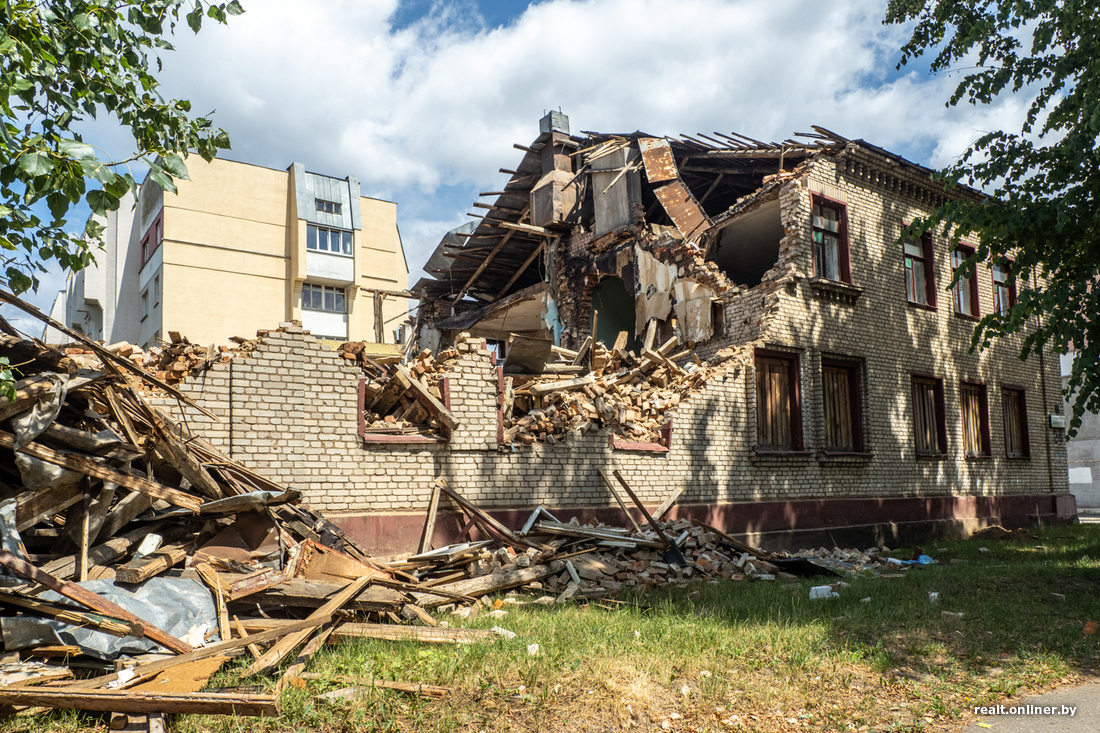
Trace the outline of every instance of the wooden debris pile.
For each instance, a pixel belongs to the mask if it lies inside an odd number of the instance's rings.
[[[456,349],[446,349],[434,357],[429,349],[425,349],[407,365],[396,363],[383,365],[365,356],[361,350],[344,351],[345,359],[357,361],[371,377],[364,385],[364,434],[378,436],[403,436],[416,435],[436,437],[443,435],[457,426],[458,422],[446,405],[447,398],[444,393],[446,372],[452,367],[458,353]]]

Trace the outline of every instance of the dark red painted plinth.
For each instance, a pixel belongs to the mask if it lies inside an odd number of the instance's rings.
[[[906,525],[918,536],[923,524],[931,532],[936,525],[961,525],[978,520],[996,522],[1010,528],[1031,526],[1037,518],[1045,522],[1069,522],[1077,515],[1073,495],[1045,495],[1029,496],[817,499],[675,506],[667,517],[678,519],[696,519],[736,535],[770,534],[787,537],[781,544],[788,548],[799,543],[797,537],[804,537],[806,546],[822,544],[821,536],[836,537],[842,530],[890,525]],[[418,514],[334,515],[330,518],[374,555],[381,556],[412,551],[419,545],[426,515]],[[619,508],[550,509],[559,520],[566,522],[575,516],[582,524],[594,519],[611,525],[630,526]],[[452,543],[465,522],[458,514],[441,511],[438,516],[432,543],[436,547]],[[522,529],[533,509],[490,511],[491,515],[508,527]],[[644,521],[638,511],[633,513],[640,524]],[[475,528],[473,538],[481,537]]]

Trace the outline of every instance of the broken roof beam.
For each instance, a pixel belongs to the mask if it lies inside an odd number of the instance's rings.
[[[545,238],[511,277],[496,295],[493,299],[493,301],[499,300],[518,280],[545,248],[546,244]]]
[[[508,230],[498,243],[467,281],[453,300],[451,304],[457,304],[466,294],[472,286],[514,234],[516,230]],[[520,219],[527,213],[530,207],[525,207],[520,213]]]
[[[510,214],[517,214],[522,215],[527,209],[516,209],[508,207],[505,207],[493,204],[485,204],[478,202],[473,203],[473,207],[487,209],[493,211],[498,211]]]

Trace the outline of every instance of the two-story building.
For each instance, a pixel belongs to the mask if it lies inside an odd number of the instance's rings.
[[[936,231],[899,244],[905,225],[935,208],[948,195],[927,169],[863,141],[852,141],[823,129],[775,144],[720,133],[666,139],[639,133],[570,135],[568,118],[554,111],[542,120],[540,137],[530,143],[491,204],[480,204],[479,221],[444,238],[433,257],[435,279],[423,279],[413,288],[421,297],[420,344],[445,347],[462,330],[484,339],[502,355],[513,332],[577,350],[591,334],[609,346],[625,331],[632,349],[655,319],[660,341],[675,333],[696,357],[726,368],[719,383],[712,381],[672,411],[672,437],[647,456],[644,445],[618,451],[612,434],[604,462],[635,467],[667,488],[685,487],[681,512],[723,517],[744,529],[794,529],[820,525],[989,520],[1017,523],[1075,515],[1067,479],[1058,358],[1042,352],[1020,361],[1020,337],[1010,337],[971,353],[973,325],[983,314],[1010,306],[1017,292],[1010,259],[983,264],[948,290],[953,275],[973,249]],[[566,447],[508,445],[509,461],[545,467],[551,483],[561,478]],[[569,488],[555,502],[539,489],[532,496],[558,506],[588,495]],[[950,194],[977,198],[981,193],[963,188]],[[583,483],[599,488],[599,479],[589,472]]]
[[[167,193],[152,181],[145,181],[135,202],[130,196],[105,221],[104,247],[93,266],[72,275],[52,310],[60,320],[99,340],[151,345],[175,330],[198,344],[224,344],[232,336],[248,337],[286,321],[299,320],[314,336],[333,341],[367,341],[376,355],[400,353],[395,333],[408,304],[399,294],[406,289],[408,272],[396,219],[396,203],[361,196],[356,177],[336,178],[307,171],[299,162],[282,171],[218,158],[208,163],[193,155],[188,161],[189,180],[179,180],[177,193]]]

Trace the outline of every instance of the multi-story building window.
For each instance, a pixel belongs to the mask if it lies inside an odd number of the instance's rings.
[[[354,233],[350,231],[326,228],[308,224],[307,229],[307,250],[332,253],[351,256],[353,252]]]
[[[857,362],[828,359],[822,359],[822,378],[824,425],[824,446],[827,451],[850,451],[857,452],[863,450],[859,381],[860,368]]]
[[[340,203],[319,199],[315,199],[316,211],[337,215],[342,215],[342,207]]]
[[[1006,452],[1007,458],[1029,458],[1029,440],[1026,417],[1025,390],[1013,388],[1004,388],[1002,404],[1003,410]]]
[[[976,275],[972,273],[969,277],[960,277],[956,282],[953,288],[954,309],[956,314],[978,318],[980,314],[977,288]],[[953,272],[958,273],[966,259],[973,253],[972,249],[961,246],[952,251],[951,260]]]
[[[346,313],[346,294],[344,288],[318,284],[305,283],[302,287],[302,308],[337,313]]]
[[[1016,296],[1015,285],[1010,275],[1011,264],[1007,260],[995,263],[992,267],[993,301],[994,313],[1005,313],[1014,305]]]
[[[990,456],[990,438],[988,408],[986,396],[986,389],[984,385],[975,383],[963,383],[960,389],[961,409],[963,427],[964,454],[968,457]]]
[[[812,222],[813,256],[815,277],[823,278],[851,283],[846,206],[814,195],[813,201]]]
[[[913,375],[912,380],[912,391],[914,418],[915,443],[918,456],[938,456],[946,453],[946,426],[944,418],[944,403],[943,382],[942,378]]]
[[[903,243],[907,301],[911,303],[935,307],[936,301],[932,239],[930,234],[926,234],[916,241],[907,240]]]
[[[161,244],[163,237],[163,209],[153,221],[142,240],[141,245],[142,265],[149,261],[152,255]]]
[[[802,450],[802,439],[798,360],[797,354],[757,351],[755,357],[756,376],[758,448],[771,451]]]

